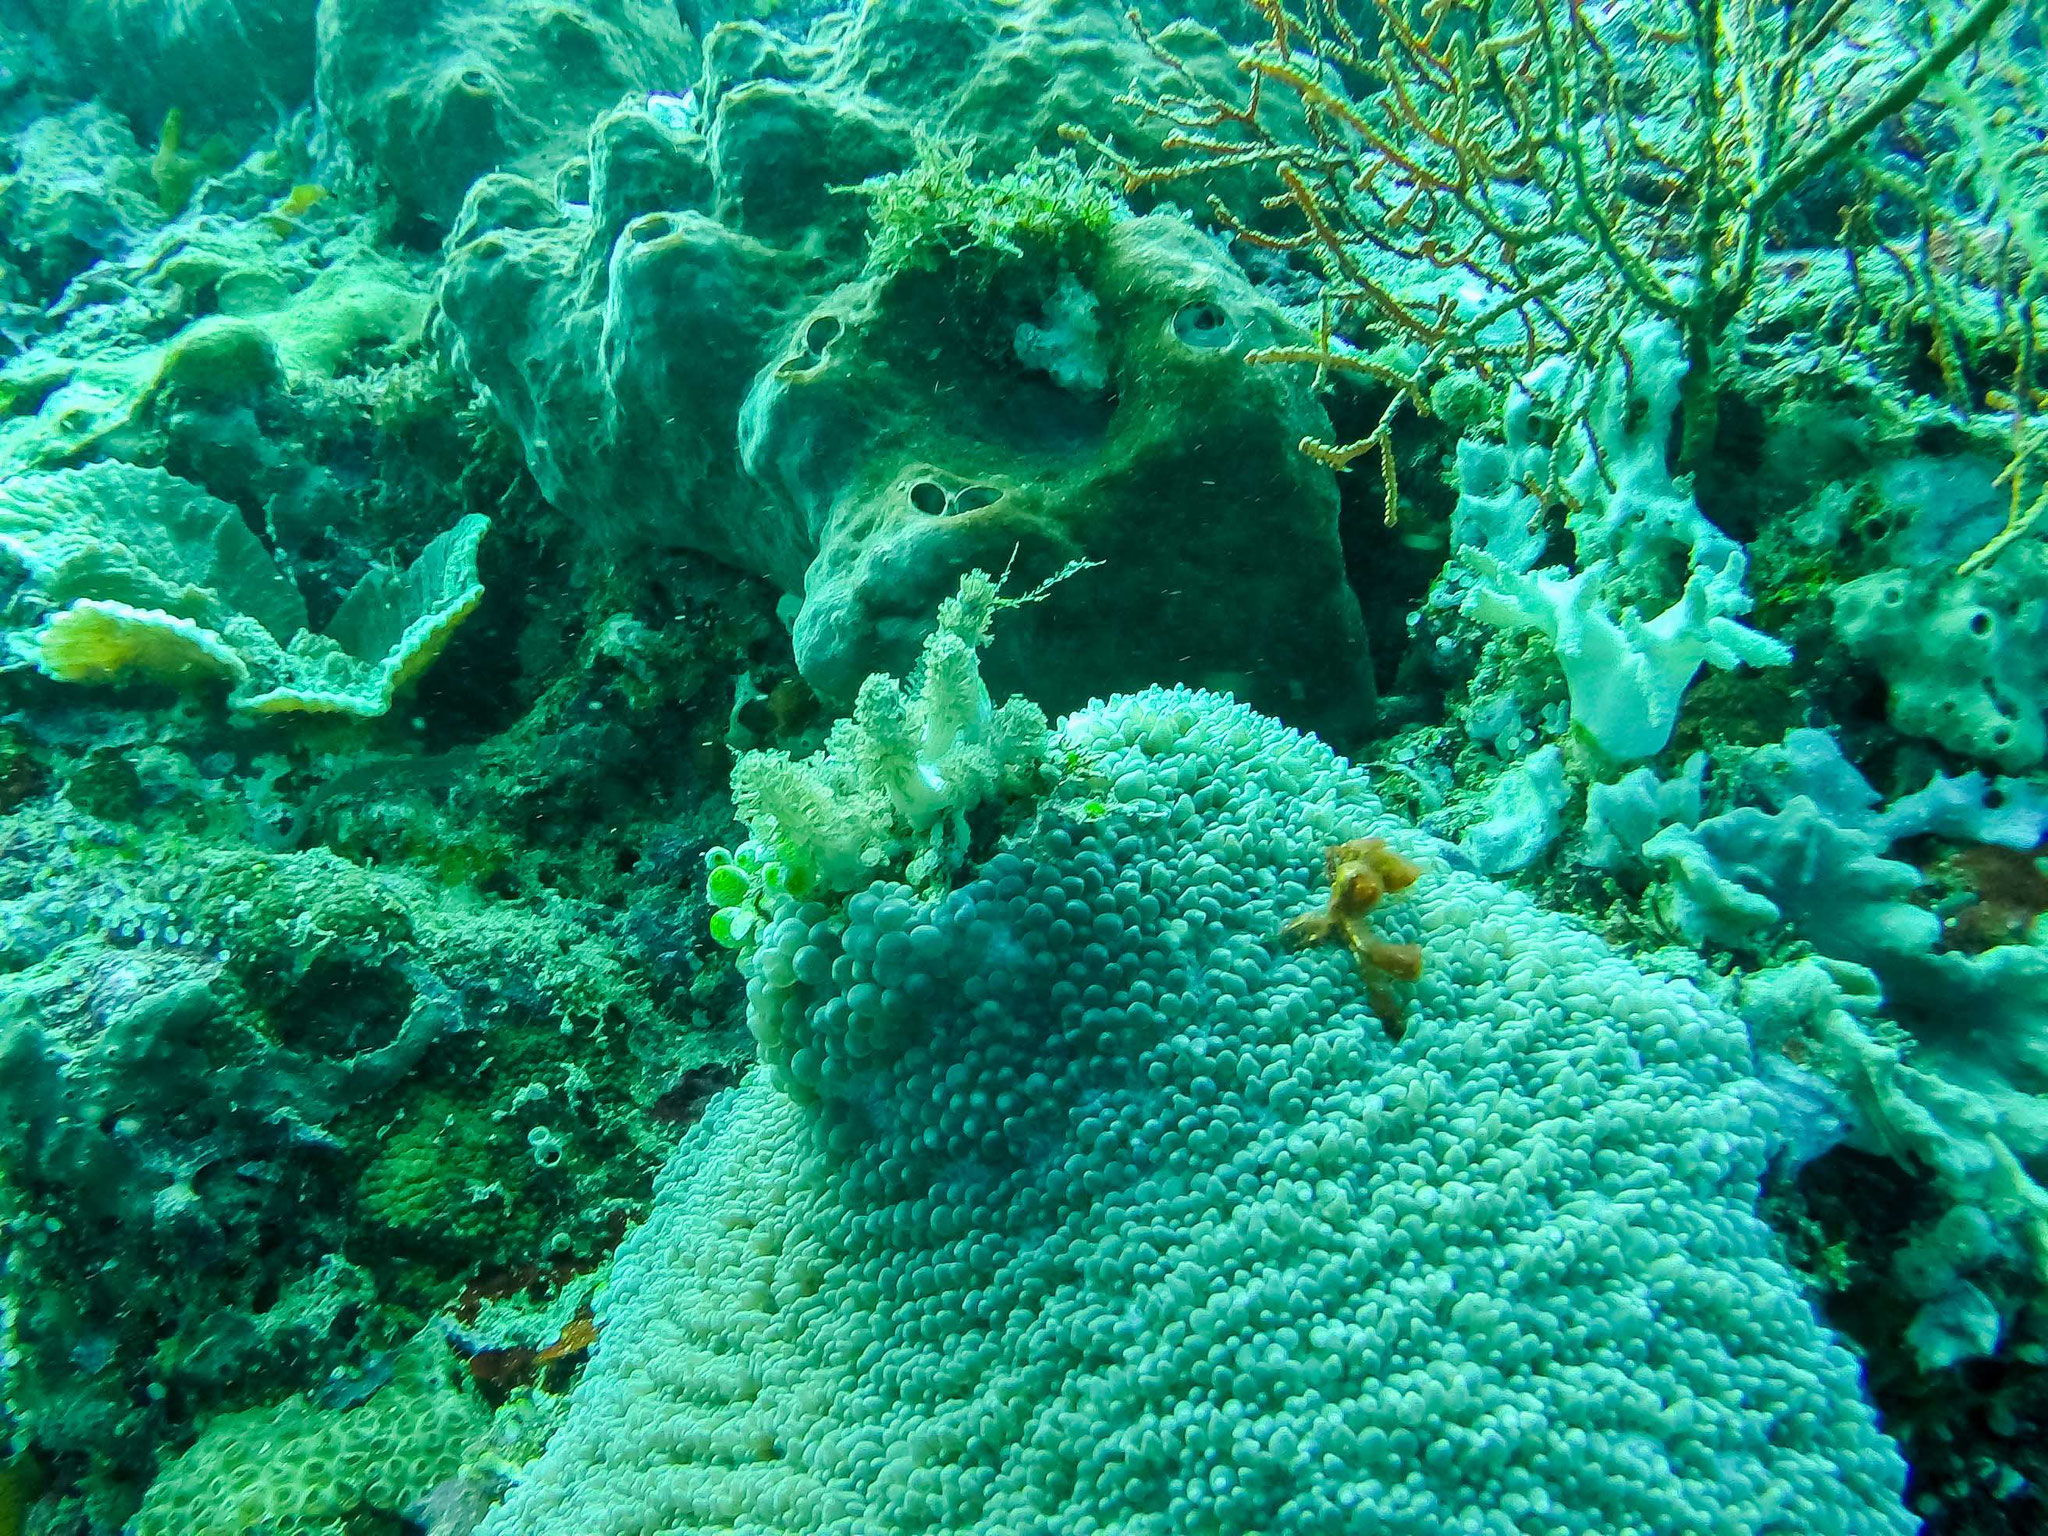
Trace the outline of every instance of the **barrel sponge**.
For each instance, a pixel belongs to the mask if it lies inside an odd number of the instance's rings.
[[[1904,1465],[1861,1396],[1856,1362],[1820,1325],[1755,1212],[1767,1116],[1749,1082],[1743,1029],[1687,983],[1641,972],[1568,921],[1445,863],[1380,809],[1360,773],[1321,745],[1218,696],[1175,688],[1093,703],[1061,723],[1053,752],[1077,777],[1043,799],[1039,819],[930,899],[882,882],[837,907],[787,903],[748,957],[750,1006],[795,1048],[717,1099],[663,1174],[652,1215],[620,1251],[593,1358],[561,1430],[482,1529],[486,1536],[639,1536],[686,1532],[1265,1533],[1905,1534]],[[1425,956],[1394,1041],[1341,947],[1287,951],[1282,926],[1319,903],[1324,848],[1365,834],[1387,838],[1425,873],[1374,919]]]

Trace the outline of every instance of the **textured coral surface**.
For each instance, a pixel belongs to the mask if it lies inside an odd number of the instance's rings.
[[[1435,860],[1384,922],[1423,953],[1405,1036],[1390,1040],[1342,951],[1285,952],[1281,925],[1317,900],[1322,848],[1368,830],[1405,844],[1354,770],[1323,747],[1214,696],[1157,690],[1088,707],[1060,733],[1113,787],[1114,806],[1079,822],[1053,811],[950,894],[928,902],[885,883],[853,899],[843,921],[792,903],[752,959],[751,1007],[776,1066],[720,1100],[664,1173],[654,1213],[621,1253],[595,1359],[562,1431],[486,1530],[556,1535],[661,1531],[1123,1531],[1908,1532],[1900,1460],[1856,1395],[1856,1363],[1819,1325],[1753,1210],[1764,1150],[1741,1026],[1685,984],[1643,974],[1567,923]]]

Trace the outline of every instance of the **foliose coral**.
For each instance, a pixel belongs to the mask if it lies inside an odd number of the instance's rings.
[[[476,564],[489,519],[475,513],[430,543],[403,573],[373,566],[341,602],[323,635],[305,629],[306,603],[245,524],[238,510],[168,473],[107,463],[82,469],[18,476],[0,488],[0,549],[16,559],[26,579],[14,598],[15,654],[58,681],[102,684],[226,682],[230,706],[253,714],[288,713],[379,715],[428,667],[484,596]]]

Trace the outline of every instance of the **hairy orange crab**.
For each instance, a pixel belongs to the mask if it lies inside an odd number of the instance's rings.
[[[1398,1002],[1387,985],[1390,980],[1413,981],[1420,977],[1423,957],[1420,945],[1388,942],[1373,930],[1366,918],[1382,899],[1406,889],[1420,877],[1421,869],[1375,836],[1332,845],[1325,852],[1325,871],[1331,894],[1324,910],[1296,917],[1287,923],[1281,936],[1295,949],[1340,939],[1349,949],[1368,988],[1369,999],[1391,1036],[1398,1040],[1404,1030]]]

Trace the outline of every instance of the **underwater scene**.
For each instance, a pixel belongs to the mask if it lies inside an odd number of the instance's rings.
[[[2048,0],[0,0],[0,1536],[2048,1536]]]

